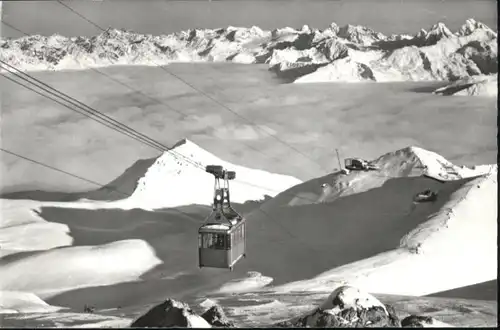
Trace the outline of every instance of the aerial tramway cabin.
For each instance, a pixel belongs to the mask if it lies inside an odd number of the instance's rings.
[[[229,185],[229,181],[235,179],[235,171],[225,171],[222,166],[214,165],[206,166],[206,172],[213,174],[215,179],[213,207],[212,211],[198,231],[199,267],[227,268],[232,271],[234,266],[241,258],[245,257],[246,226],[245,219],[232,208],[230,202]],[[221,188],[220,180],[224,180]]]

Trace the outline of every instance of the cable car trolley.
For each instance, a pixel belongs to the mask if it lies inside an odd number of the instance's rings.
[[[211,214],[206,218],[205,222],[199,229],[198,233],[199,267],[228,268],[232,271],[234,266],[242,257],[246,257],[245,250],[246,232],[245,219],[232,208],[230,202],[229,181],[235,179],[236,173],[233,171],[226,171],[222,166],[216,165],[207,165],[205,171],[215,176],[213,207]],[[221,186],[221,180],[223,180],[223,185]]]

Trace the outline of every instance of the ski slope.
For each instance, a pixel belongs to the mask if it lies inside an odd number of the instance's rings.
[[[402,237],[399,245],[390,251],[380,253],[369,258],[338,267],[323,273],[309,280],[286,284],[275,288],[278,291],[323,291],[342,284],[352,285],[374,293],[420,296],[488,281],[497,278],[497,184],[496,180],[497,174],[496,170],[490,174],[466,182],[458,190],[449,192],[442,188],[439,198],[446,198],[446,202],[439,209],[435,210],[414,229]],[[409,217],[401,217],[398,221],[410,221]],[[381,235],[372,239],[387,239]],[[420,206],[416,206],[417,212]]]
[[[266,247],[249,240],[248,255],[261,255],[270,249],[281,263],[279,269],[260,259],[260,270],[264,275],[274,277],[276,286],[264,288],[281,292],[300,291],[327,291],[338,285],[351,284],[369,292],[404,295],[423,295],[495,279],[497,263],[496,236],[497,222],[496,165],[478,166],[474,169],[453,165],[441,156],[418,147],[409,147],[382,156],[373,162],[381,167],[381,171],[353,172],[347,175],[336,173],[306,182],[280,194],[262,206],[266,217],[258,210],[249,215],[249,236],[265,229]],[[427,188],[438,192],[438,200],[433,203],[415,203],[414,196]],[[311,277],[310,280],[282,283],[292,271],[300,273],[302,277]],[[291,232],[290,238],[295,244],[284,243],[274,231]],[[455,176],[444,182],[421,176],[429,173],[441,177],[451,173]],[[308,276],[308,268],[328,269],[320,275]],[[300,268],[292,266],[294,261],[304,265]],[[323,187],[325,182],[330,184],[328,192]],[[281,226],[270,225],[271,218]],[[243,288],[234,287],[234,292],[240,292]],[[256,266],[251,259],[245,262]]]

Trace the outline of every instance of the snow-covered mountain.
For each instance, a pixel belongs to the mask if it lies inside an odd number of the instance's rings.
[[[299,83],[340,81],[394,81],[455,80],[477,75],[497,73],[497,33],[485,25],[469,18],[458,31],[453,33],[442,23],[437,23],[427,31],[423,29],[413,36],[403,35],[386,36],[366,27],[349,25],[340,27],[333,23],[324,30],[313,29],[306,25],[299,30],[288,27],[271,31],[265,31],[255,26],[250,28],[234,27],[215,29],[198,29],[158,36],[138,34],[130,31],[110,29],[94,37],[75,37],[69,38],[58,35],[47,37],[36,35],[13,39],[0,39],[0,59],[25,71],[40,70],[86,69],[90,67],[101,67],[113,65],[164,65],[174,62],[228,61],[242,63],[265,63],[279,75]]]
[[[496,165],[479,165],[472,168],[455,165],[437,153],[415,146],[411,146],[387,153],[371,161],[380,170],[367,172],[359,171],[353,171],[347,175],[337,172],[296,185],[276,196],[263,206],[291,206],[318,203],[330,203],[339,198],[362,193],[380,187],[389,180],[400,178],[426,176],[442,182],[459,180],[488,174],[496,170]]]
[[[317,292],[348,284],[376,293],[418,296],[486,281],[496,279],[497,253],[496,247],[497,213],[497,164],[469,167],[455,165],[436,153],[417,147],[408,147],[384,155],[372,161],[380,170],[366,172],[336,173],[305,182],[286,191],[267,202],[262,208],[272,216],[288,217],[288,224],[294,220],[292,214],[301,214],[307,208],[308,225],[314,227],[321,227],[325,235],[336,242],[339,253],[334,256],[336,260],[351,255],[349,259],[358,261],[342,262],[342,266],[334,268],[308,280],[285,284],[274,289],[281,292],[300,291]],[[344,236],[360,239],[363,247],[377,246],[381,239],[387,241],[398,238],[399,243],[384,251],[369,250],[371,257],[361,258],[361,246],[340,243]],[[435,191],[438,197],[433,203],[421,202],[414,197],[426,189]],[[413,228],[398,237],[397,230],[411,223]],[[308,230],[302,226],[301,235],[307,237]],[[322,234],[316,233],[315,240],[323,241]],[[291,211],[285,214],[281,209],[288,207]],[[366,225],[365,236],[361,233]],[[339,236],[336,231],[343,231]]]
[[[497,250],[496,242],[497,214],[497,164],[468,168],[454,165],[439,155],[418,147],[408,147],[385,154],[372,161],[380,170],[367,172],[333,173],[303,183],[293,178],[235,166],[225,162],[187,140],[183,140],[173,148],[174,153],[161,154],[146,168],[129,168],[120,179],[113,181],[116,186],[135,178],[137,183],[131,197],[110,202],[104,201],[45,202],[20,200],[2,200],[2,221],[0,225],[3,258],[0,267],[0,312],[27,311],[55,311],[59,305],[49,306],[43,300],[72,289],[72,299],[89,299],[83,288],[99,287],[103,290],[113,290],[112,285],[120,283],[120,294],[107,292],[105,299],[95,290],[91,300],[115,305],[113,294],[126,304],[133,306],[138,298],[136,284],[148,286],[140,296],[142,303],[154,303],[167,288],[185,285],[185,279],[176,280],[175,274],[186,273],[193,277],[186,290],[197,291],[193,283],[207,283],[215,274],[196,269],[197,229],[203,216],[193,221],[170,210],[156,210],[160,208],[201,203],[207,205],[211,200],[213,177],[184,160],[183,155],[204,166],[214,162],[236,171],[241,187],[235,181],[231,187],[234,202],[260,199],[268,193],[275,197],[263,203],[259,209],[248,214],[248,257],[237,269],[252,269],[254,276],[217,284],[210,290],[219,295],[263,289],[278,294],[291,294],[327,291],[348,284],[370,292],[397,294],[422,295],[472,284],[496,278]],[[321,271],[316,270],[312,278],[269,287],[280,275],[303,271],[309,263],[313,267],[322,262]],[[431,203],[415,203],[413,196],[425,189],[437,190],[439,199]],[[288,233],[300,233],[300,239],[314,246],[314,259],[305,248]],[[246,183],[264,187],[253,190]],[[74,298],[74,294],[84,294],[85,298]],[[298,204],[297,198],[308,200]],[[439,180],[421,176],[428,175]]]
[[[265,200],[266,196],[272,197],[289,188],[301,183],[299,179],[290,176],[273,173],[232,164],[219,158],[187,139],[183,139],[174,145],[172,149],[153,159],[144,160],[135,163],[120,176],[101,189],[85,193],[75,194],[77,198],[72,198],[73,202],[64,202],[71,193],[58,195],[63,201],[43,201],[31,200],[43,194],[34,195],[19,193],[14,200],[6,199],[1,202],[2,220],[0,226],[1,256],[20,251],[45,250],[73,244],[69,228],[61,223],[44,221],[40,210],[45,207],[90,210],[131,210],[135,209],[150,210],[170,208],[191,205],[210,206],[213,198],[214,176],[204,171],[206,165],[220,165],[229,170],[236,171],[236,178],[230,182],[231,194],[231,202],[240,204]],[[119,200],[105,200],[105,191],[121,192]],[[100,196],[99,200],[94,200],[92,196]],[[125,220],[120,225],[126,225]]]
[[[210,205],[213,192],[214,176],[204,171],[206,165],[220,165],[229,170],[236,172],[236,178],[230,182],[232,194],[231,200],[236,203],[244,203],[248,201],[257,201],[264,200],[266,195],[272,197],[284,190],[302,182],[291,176],[282,175],[232,164],[221,159],[210,153],[189,140],[185,139],[177,143],[170,152],[165,152],[157,158],[138,181],[136,188],[130,197],[116,203],[132,205],[145,209],[155,209],[193,204],[204,205]],[[132,175],[130,169],[128,175]]]

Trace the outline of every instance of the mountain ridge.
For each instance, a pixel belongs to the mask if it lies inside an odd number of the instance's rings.
[[[232,62],[250,64],[266,64],[279,75],[290,75],[295,83],[319,82],[376,81],[424,81],[428,80],[453,81],[472,76],[497,74],[497,33],[482,23],[469,18],[454,34],[441,22],[434,24],[428,31],[424,29],[412,36],[402,34],[388,36],[361,25],[348,25],[341,27],[333,23],[324,30],[314,29],[306,25],[300,30],[288,27],[267,32],[255,26],[248,28],[231,26],[217,29],[193,29],[166,35],[144,35],[121,29],[109,29],[94,37],[75,37],[67,38],[60,35],[45,37],[37,35],[11,39],[0,39],[0,59],[24,71],[63,70],[79,70],[116,65],[165,65],[177,62]]]

